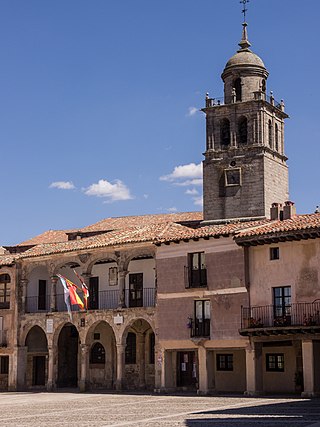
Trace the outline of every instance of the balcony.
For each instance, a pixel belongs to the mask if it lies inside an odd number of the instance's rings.
[[[102,310],[115,309],[119,307],[120,294],[119,290],[108,290],[106,291],[99,291],[96,295],[92,294],[88,301],[88,310]],[[139,297],[127,289],[125,291],[125,305],[127,308],[140,307],[155,307],[155,288],[143,288],[140,292]],[[26,298],[26,313],[45,313],[50,311],[50,297],[49,295],[41,301],[38,296],[31,296]],[[65,312],[67,311],[64,299],[64,294],[56,294],[56,312]],[[79,311],[79,306],[71,306],[72,311]]]
[[[7,347],[7,330],[0,330],[0,347]]]
[[[273,305],[249,307],[242,307],[241,311],[241,325],[240,334],[244,336],[258,336],[281,335],[289,335],[301,333],[320,333],[320,301],[310,303],[294,303],[284,309],[280,316],[279,307]]]
[[[191,330],[191,335],[190,333],[191,338],[210,338],[210,319],[191,319],[190,317],[188,326],[189,326]]]

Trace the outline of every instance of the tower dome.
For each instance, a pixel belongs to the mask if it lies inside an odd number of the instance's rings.
[[[254,93],[260,91],[266,92],[266,80],[268,76],[268,72],[261,58],[250,50],[251,43],[248,41],[247,30],[247,23],[243,23],[242,39],[239,44],[240,49],[228,60],[221,76],[225,84],[224,93],[225,91],[225,103],[231,103],[235,91],[237,101],[244,101],[254,99]]]

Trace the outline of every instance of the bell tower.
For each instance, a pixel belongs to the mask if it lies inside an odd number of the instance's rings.
[[[278,102],[274,99],[272,91],[268,97],[266,90],[268,72],[261,58],[251,51],[247,33],[247,23],[243,22],[242,39],[239,44],[240,48],[228,61],[221,75],[224,85],[224,99],[212,98],[206,95],[205,106],[202,110],[206,115],[206,150],[204,154],[203,169],[204,220],[216,222],[228,219],[250,219],[270,216],[270,208],[273,202],[282,203],[288,200],[288,169],[286,163],[287,158],[284,153],[284,121],[288,116],[284,110],[284,101]]]

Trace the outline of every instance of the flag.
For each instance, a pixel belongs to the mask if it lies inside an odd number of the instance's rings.
[[[66,282],[66,279],[62,276],[58,274],[56,275],[59,277],[64,289],[64,299],[67,309],[71,321],[72,323],[72,315],[70,301],[70,292]]]
[[[85,308],[88,309],[88,302],[89,294],[89,290],[86,284],[85,283],[84,279],[80,276],[78,274],[75,269],[73,270],[75,274],[80,281],[81,283],[84,300]]]
[[[58,276],[62,282],[63,285],[66,293],[66,289],[69,294],[69,298],[71,306],[72,305],[78,305],[82,310],[84,307],[84,305],[81,299],[77,293],[75,289],[79,289],[73,282],[63,276],[59,275]]]

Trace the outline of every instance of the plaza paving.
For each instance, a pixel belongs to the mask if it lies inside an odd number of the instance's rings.
[[[43,427],[73,427],[78,426],[103,427],[130,426],[137,427],[156,426],[167,427],[181,426],[194,427],[208,426],[223,427],[274,427],[294,427],[298,426],[313,427],[320,427],[320,399],[311,400],[279,397],[261,398],[229,397],[206,397],[173,395],[112,394],[66,393],[0,393],[0,426]]]

